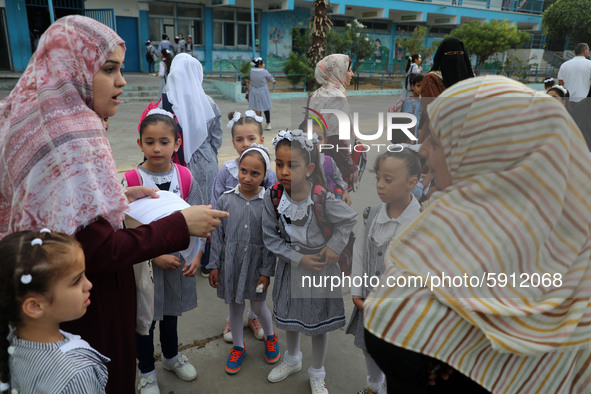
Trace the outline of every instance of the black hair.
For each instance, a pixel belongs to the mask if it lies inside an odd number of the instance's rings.
[[[162,122],[168,125],[173,133],[175,143],[179,139],[179,135],[178,128],[176,121],[172,118],[166,115],[162,114],[154,114],[147,116],[141,121],[140,126],[139,135],[140,133],[140,141],[144,131],[147,126],[158,124],[156,123]]]
[[[0,280],[2,284],[0,288],[0,382],[10,382],[9,356],[8,352],[9,342],[7,338],[9,331],[9,324],[16,329],[21,325],[21,310],[22,304],[26,297],[31,294],[46,295],[51,301],[50,286],[70,269],[76,258],[76,249],[82,250],[80,245],[76,239],[63,233],[53,232],[22,231],[8,235],[0,241],[0,255],[2,259],[0,266]],[[31,245],[32,241],[37,238],[41,239],[42,245]],[[20,279],[24,276],[30,276],[31,281],[27,283]]]
[[[167,34],[162,34],[162,40],[168,40],[168,38]]]
[[[410,77],[410,84],[411,88],[414,84],[421,83],[424,77],[422,74],[418,73],[412,73]]]
[[[288,146],[292,151],[295,150],[299,151],[304,159],[307,165],[313,163],[315,167],[311,175],[310,174],[310,179],[314,185],[320,185],[325,188],[327,187],[326,182],[319,158],[319,154],[318,150],[316,146],[309,152],[301,146],[300,142],[293,143],[286,138],[278,142],[275,148],[275,152],[282,146]]]
[[[254,67],[258,67],[265,62],[264,61],[261,57],[260,59],[256,60],[257,59],[253,59],[252,62],[254,65]]]
[[[405,73],[406,71],[407,73],[410,68],[412,63],[420,57],[420,55],[418,54],[414,54],[411,56],[407,57],[407,64],[405,69]]]
[[[590,48],[589,47],[588,44],[584,43],[579,43],[575,45],[574,50],[576,56],[578,56],[583,55],[586,50]]]
[[[236,125],[240,125],[253,124],[256,126],[260,136],[263,136],[263,132],[262,123],[258,122],[257,120],[253,118],[248,116],[242,115],[239,120],[235,122],[232,126],[231,133],[233,139],[234,137],[234,128]],[[235,112],[229,112],[228,115],[228,119],[231,120],[233,119]]]
[[[546,93],[550,93],[548,92],[552,91],[556,92],[561,98],[567,97],[570,97],[569,91],[565,89],[567,88],[559,87],[556,84],[555,86],[549,89],[548,90]],[[566,90],[566,94],[565,92]]]
[[[173,58],[172,54],[171,54],[170,50],[162,48],[161,50],[161,54],[164,55],[164,60],[163,60],[166,65],[166,77],[170,73],[171,65]]]
[[[260,185],[258,186],[264,186],[265,184],[266,176],[265,176],[268,170],[267,165],[265,159],[261,153],[259,151],[255,150],[251,150],[242,155],[239,160],[239,165],[241,164],[242,160],[246,157],[251,156],[255,156],[263,163],[264,169],[263,179]]]
[[[307,134],[308,128],[308,119],[305,119],[299,124],[298,129],[302,130],[305,134]],[[321,123],[320,125],[316,122],[314,121],[312,122],[313,128],[318,127],[322,131],[325,138],[326,140],[326,132],[325,128]]]
[[[417,177],[417,179],[420,179],[422,166],[419,154],[411,149],[405,147],[399,151],[392,151],[388,150],[379,155],[376,159],[374,166],[374,171],[378,171],[381,162],[385,159],[391,157],[397,158],[403,160],[409,177]]]

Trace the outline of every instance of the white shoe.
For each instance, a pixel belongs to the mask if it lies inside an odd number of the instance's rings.
[[[282,381],[292,374],[297,372],[302,369],[302,364],[301,360],[302,354],[300,351],[298,356],[290,356],[286,351],[286,355],[284,361],[276,367],[272,369],[268,376],[268,381],[272,383],[276,383]]]
[[[188,363],[188,358],[184,355],[177,354],[176,358],[169,359],[163,358],[163,369],[174,372],[179,378],[185,381],[190,381],[194,380],[197,376],[197,372],[192,364]]]
[[[223,336],[224,341],[228,343],[233,343],[233,339],[232,334],[230,327],[229,321],[226,321],[226,328],[224,329]]]
[[[326,374],[324,368],[319,369],[315,369],[311,367],[308,370],[311,392],[313,394],[329,394],[324,380]]]
[[[312,394],[327,394],[329,393],[323,378],[310,378],[310,386]]]
[[[138,385],[138,389],[141,394],[160,394],[160,392],[156,377],[156,370],[151,371],[145,374],[140,373],[140,381]]]
[[[265,126],[265,130],[272,130],[272,127],[270,123],[267,123],[266,128]]]

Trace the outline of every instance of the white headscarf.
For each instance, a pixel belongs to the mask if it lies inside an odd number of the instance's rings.
[[[201,63],[189,54],[181,53],[174,57],[168,77],[165,91],[180,125],[182,129],[184,159],[189,162],[193,154],[207,138],[207,122],[216,116],[202,87],[203,71]]]

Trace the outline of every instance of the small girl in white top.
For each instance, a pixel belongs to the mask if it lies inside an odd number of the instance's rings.
[[[12,392],[27,393],[104,393],[107,380],[107,369],[104,363],[110,361],[77,336],[59,330],[60,323],[77,319],[84,315],[90,303],[90,291],[92,285],[85,276],[85,257],[80,245],[73,237],[45,229],[38,232],[26,231],[10,234],[0,241],[0,253],[2,260],[0,267],[0,372],[0,393],[12,388]]]
[[[279,182],[264,195],[263,232],[265,246],[278,257],[273,293],[274,308],[273,315],[277,327],[286,330],[287,348],[284,361],[269,373],[268,380],[273,383],[281,381],[302,368],[302,354],[299,349],[301,333],[312,337],[312,361],[309,369],[310,387],[313,394],[326,394],[324,362],[328,346],[328,333],[345,325],[344,307],[341,288],[333,289],[317,285],[329,276],[340,276],[339,256],[347,243],[351,232],[356,223],[357,213],[331,193],[327,192],[315,145],[318,141],[317,136],[310,140],[302,130],[283,130],[273,141],[276,157],[276,166]]]
[[[280,354],[272,324],[272,318],[265,302],[267,289],[275,269],[275,256],[263,246],[262,230],[263,198],[266,189],[262,187],[270,166],[268,150],[261,145],[254,145],[242,153],[239,162],[239,178],[240,184],[233,189],[225,192],[217,201],[218,209],[230,212],[230,217],[222,220],[220,227],[212,234],[212,247],[211,260],[207,268],[211,269],[209,280],[211,286],[218,289],[218,297],[224,299],[230,308],[229,322],[231,326],[234,346],[224,368],[228,374],[237,374],[246,352],[243,336],[243,315],[246,299],[250,299],[250,305],[260,319],[265,334],[265,359],[269,364],[279,361]]]
[[[378,277],[385,271],[384,256],[389,242],[394,239],[401,223],[413,220],[419,216],[420,205],[411,192],[418,182],[421,172],[421,165],[418,153],[408,148],[404,148],[397,152],[385,152],[376,158],[375,167],[377,192],[382,203],[372,207],[363,216],[367,218],[365,224],[364,235],[356,238],[353,251],[353,257],[352,278],[374,277]],[[355,307],[346,332],[355,335],[354,344],[362,350],[364,354],[368,371],[367,382],[368,391],[378,394],[386,394],[385,377],[383,373],[367,352],[365,348],[363,318],[363,301],[373,289],[369,286],[352,287],[351,291]],[[368,284],[374,281],[367,280],[362,284]],[[351,284],[359,282],[352,280]]]
[[[192,261],[185,261],[180,253],[162,255],[152,259],[152,265],[154,289],[154,314],[152,324],[147,335],[136,334],[136,353],[140,375],[139,390],[141,394],[157,392],[158,386],[154,355],[154,329],[159,320],[160,340],[163,358],[162,365],[164,369],[172,371],[182,380],[189,381],[196,379],[197,373],[193,365],[188,362],[187,356],[178,353],[178,316],[197,307],[197,296],[195,274],[199,267],[202,251]],[[124,187],[143,185],[174,193],[185,200],[191,205],[203,205],[203,197],[196,181],[186,167],[172,163],[171,158],[181,145],[176,122],[172,113],[157,108],[151,110],[140,124],[140,135],[137,142],[146,159],[137,169],[125,172],[123,182]]]

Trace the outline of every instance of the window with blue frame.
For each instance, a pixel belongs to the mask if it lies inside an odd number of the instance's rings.
[[[149,4],[149,36],[152,41],[158,43],[161,39],[162,34],[167,34],[171,41],[181,32],[185,38],[191,34],[194,46],[204,46],[204,39],[203,6],[199,5],[194,5],[157,2],[153,2]]]
[[[213,43],[215,47],[238,48],[247,48],[252,47],[252,41],[251,18],[250,10],[242,9],[215,8],[213,11]],[[260,33],[260,12],[255,11],[255,42],[258,48]]]

